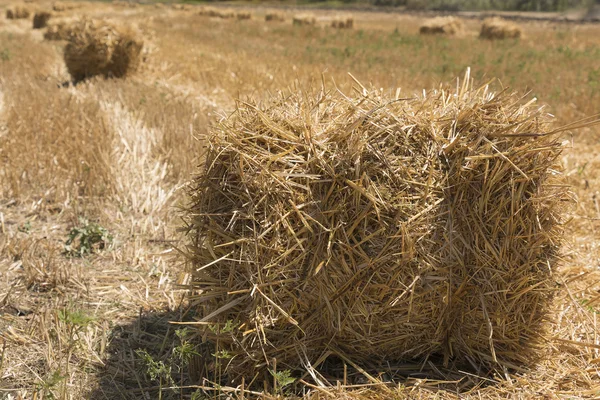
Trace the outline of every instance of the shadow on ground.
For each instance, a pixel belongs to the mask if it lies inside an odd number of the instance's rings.
[[[182,309],[174,311],[142,313],[130,323],[113,327],[103,366],[99,372],[99,385],[88,397],[95,400],[114,399],[177,399],[214,398],[215,392],[202,390],[201,385],[211,386],[206,380],[212,381],[210,372],[213,366],[210,346],[200,345],[201,339],[194,335],[195,329],[177,323],[193,320],[193,312]],[[456,395],[489,385],[493,380],[489,373],[474,371],[466,366],[450,365],[446,368],[441,367],[442,360],[432,358],[415,362],[389,363],[385,365],[373,365],[366,371],[358,371],[334,357],[329,357],[320,369],[324,377],[335,385],[336,381],[359,386],[370,383],[369,379],[373,378],[389,383],[390,387],[406,386],[408,391],[415,387],[434,393],[442,391]],[[302,393],[303,388],[299,385],[289,391]],[[222,393],[223,398],[232,398],[230,393]]]
[[[103,368],[98,371],[99,379],[98,387],[88,397],[95,400],[134,399],[173,399],[190,398],[201,381],[203,367],[197,346],[191,344],[200,342],[198,338],[193,338],[192,330],[176,323],[183,321],[190,321],[193,315],[189,310],[182,309],[173,311],[140,313],[139,317],[130,323],[114,327],[111,333]]]

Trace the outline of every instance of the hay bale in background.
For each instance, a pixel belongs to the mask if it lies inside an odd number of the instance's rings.
[[[43,12],[39,12],[35,13],[33,20],[33,29],[41,29],[47,26],[48,22],[52,16],[51,13],[42,11]]]
[[[192,10],[192,7],[190,5],[184,4],[173,4],[172,7],[175,10],[184,11],[188,11]]]
[[[349,16],[344,16],[346,17],[339,17],[332,20],[331,27],[338,29],[352,29],[354,24],[352,23],[354,22],[353,17]]]
[[[16,6],[11,8],[7,9],[6,14],[6,18],[9,19],[25,19],[29,18],[31,14],[30,10],[26,7],[22,6]]]
[[[55,2],[53,5],[53,10],[59,12],[67,11],[80,8],[82,7],[82,4],[73,2]]]
[[[285,21],[285,15],[283,12],[275,11],[270,11],[266,13],[265,17],[265,21],[270,22],[281,22]]]
[[[501,18],[493,17],[484,20],[481,27],[480,38],[488,39],[492,40],[512,38],[515,39],[520,38],[522,34],[521,28],[514,23]]]
[[[47,25],[47,29],[44,33],[44,40],[68,40],[71,33],[72,20],[59,20],[55,22],[53,18]]]
[[[459,19],[455,17],[449,16],[447,17],[437,17],[426,20],[420,27],[419,30],[420,34],[424,34],[429,35],[433,34],[452,35],[461,34],[464,30],[464,23]]]
[[[240,11],[236,13],[236,16],[237,20],[249,20],[252,18],[252,14],[248,11]]]
[[[135,71],[139,65],[141,51],[143,47],[143,41],[132,30],[114,25],[102,20],[83,19],[72,27],[68,43],[64,51],[64,60],[70,74],[76,82],[93,76],[100,75],[107,77],[123,77]]]
[[[267,106],[240,102],[237,111],[221,122],[210,136],[205,166],[190,190],[192,202],[188,212],[189,256],[197,314],[211,327],[201,333],[233,357],[226,361],[229,380],[252,379],[257,371],[266,372],[275,358],[278,370],[314,368],[329,354],[360,364],[440,355],[476,365],[507,367],[533,362],[541,355],[550,304],[556,285],[552,277],[561,234],[558,212],[566,190],[555,182],[562,145],[550,131],[547,114],[505,91],[497,94],[464,83],[457,92],[433,91],[424,98],[398,101],[375,90],[367,97],[349,98],[335,91],[313,97],[303,93],[275,97]]]
[[[302,15],[295,15],[292,20],[293,24],[293,25],[304,26],[311,26],[316,24],[316,18],[312,15],[308,14],[304,14]]]

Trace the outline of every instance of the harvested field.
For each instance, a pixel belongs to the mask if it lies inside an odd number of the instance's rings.
[[[192,7],[191,13],[142,3],[136,9],[106,2],[74,2],[78,7],[54,13],[42,32],[65,40],[45,41],[29,20],[3,20],[0,32],[0,397],[36,399],[252,399],[582,399],[599,397],[600,227],[600,125],[589,125],[600,108],[600,25],[520,20],[521,40],[479,40],[481,20],[463,18],[463,35],[419,35],[424,15],[352,10],[353,29],[331,29],[331,22],[346,12],[300,6],[292,11],[248,3]],[[131,26],[144,43],[136,72],[113,80],[114,73],[81,68],[83,80],[74,84],[64,57],[72,36],[96,65],[107,65],[107,53],[115,53],[124,26]],[[310,14],[314,25],[294,26],[292,15]],[[83,18],[104,23],[84,34],[79,21]],[[272,11],[288,16],[286,23],[265,23]],[[234,14],[250,10],[252,18],[238,23]],[[36,11],[50,10],[52,3],[37,0]]]

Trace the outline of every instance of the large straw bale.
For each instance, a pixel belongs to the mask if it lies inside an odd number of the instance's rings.
[[[481,27],[480,36],[482,38],[491,40],[513,38],[513,39],[520,38],[522,34],[521,28],[513,22],[500,18],[495,17],[493,18],[489,18],[484,20]]]
[[[265,17],[265,21],[270,22],[281,22],[285,21],[285,15],[283,12],[275,11],[270,11],[266,13]]]
[[[107,77],[123,77],[136,70],[140,62],[140,56],[143,46],[143,42],[139,36],[130,29],[120,27],[102,20],[96,20],[85,18],[73,26],[64,53],[64,59],[69,72],[76,82],[92,76],[99,75]]]
[[[316,19],[313,15],[309,14],[300,14],[302,15],[297,15],[293,16],[292,23],[293,21],[293,25],[304,26],[311,26],[316,24]]]
[[[189,256],[198,314],[208,326],[202,335],[234,358],[226,360],[230,379],[251,378],[255,372],[272,368],[271,361],[277,359],[277,370],[313,368],[329,354],[358,364],[439,356],[476,365],[507,367],[533,362],[540,356],[555,282],[552,278],[561,237],[559,210],[566,193],[564,187],[556,184],[560,168],[556,163],[563,147],[548,126],[549,117],[531,102],[524,105],[516,95],[463,84],[458,90],[436,90],[423,97],[400,100],[377,91],[353,98],[334,91],[316,96],[300,93],[275,98],[267,104],[240,103],[235,113],[220,122],[210,136],[205,166],[190,189],[189,227]]]
[[[43,11],[39,12],[36,12],[33,19],[33,29],[41,29],[46,27],[52,15],[51,13]]]
[[[333,28],[340,29],[352,29],[354,24],[354,21],[352,16],[347,16],[343,17],[338,17],[333,19],[331,25]]]
[[[460,19],[450,16],[445,17],[437,17],[426,20],[420,27],[419,30],[420,34],[431,34],[452,35],[461,34],[464,30],[464,23]]]
[[[23,6],[15,6],[6,10],[6,18],[9,19],[26,19],[30,17],[31,13],[29,9],[27,7]]]

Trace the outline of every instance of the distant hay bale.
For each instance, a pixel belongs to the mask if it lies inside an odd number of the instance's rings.
[[[191,281],[202,335],[232,357],[225,361],[229,382],[267,372],[277,359],[277,370],[302,370],[319,364],[327,354],[356,363],[391,362],[408,359],[433,360],[435,356],[487,367],[525,366],[538,360],[546,340],[550,304],[556,287],[554,277],[562,235],[560,213],[567,191],[561,183],[559,160],[563,146],[540,108],[506,91],[491,93],[487,87],[474,88],[465,82],[456,89],[439,90],[401,101],[376,90],[364,97],[350,98],[335,90],[314,96],[302,93],[276,97],[266,104],[244,102],[209,134],[205,165],[188,191],[191,198],[187,220]]]
[[[164,4],[159,2],[154,4],[155,8],[164,8]]]
[[[173,4],[172,7],[173,9],[181,11],[189,11],[193,8],[189,5],[185,4]]]
[[[522,34],[521,28],[513,22],[496,17],[485,19],[482,24],[480,34],[480,38],[488,39],[492,40],[512,38],[515,39],[520,38]]]
[[[130,29],[119,27],[102,20],[85,19],[80,21],[72,27],[64,53],[65,63],[70,74],[76,82],[93,76],[100,75],[107,77],[123,77],[135,71],[140,63],[143,41]]]
[[[22,6],[15,6],[6,10],[6,18],[9,19],[25,19],[29,18],[31,14],[30,10],[26,7]]]
[[[43,12],[39,12],[35,13],[33,20],[33,29],[41,29],[47,26],[48,22],[52,16],[51,13],[42,11]]]
[[[316,24],[316,19],[313,15],[307,14],[303,14],[305,15],[295,15],[292,20],[293,24],[293,25],[302,26],[311,26]]]
[[[71,33],[71,28],[73,21],[67,20],[61,20],[55,21],[52,19],[47,23],[47,28],[44,34],[44,40],[68,40]]]
[[[236,13],[236,16],[237,20],[249,20],[252,18],[252,14],[248,11],[240,11]]]
[[[352,29],[354,24],[354,22],[353,17],[349,16],[345,16],[347,17],[339,17],[332,20],[331,27],[338,29]]]
[[[441,34],[442,35],[454,35],[462,33],[464,29],[464,23],[460,19],[450,16],[446,17],[437,17],[427,20],[420,26],[419,30],[420,34],[429,35]]]
[[[281,12],[275,11],[270,11],[266,13],[265,17],[265,21],[270,22],[281,22],[285,21],[285,14]]]
[[[59,12],[67,11],[77,9],[82,7],[82,3],[68,2],[55,2],[53,5],[53,10]]]
[[[224,19],[228,19],[235,18],[236,15],[234,11],[232,10],[220,10],[217,16],[220,18]]]

